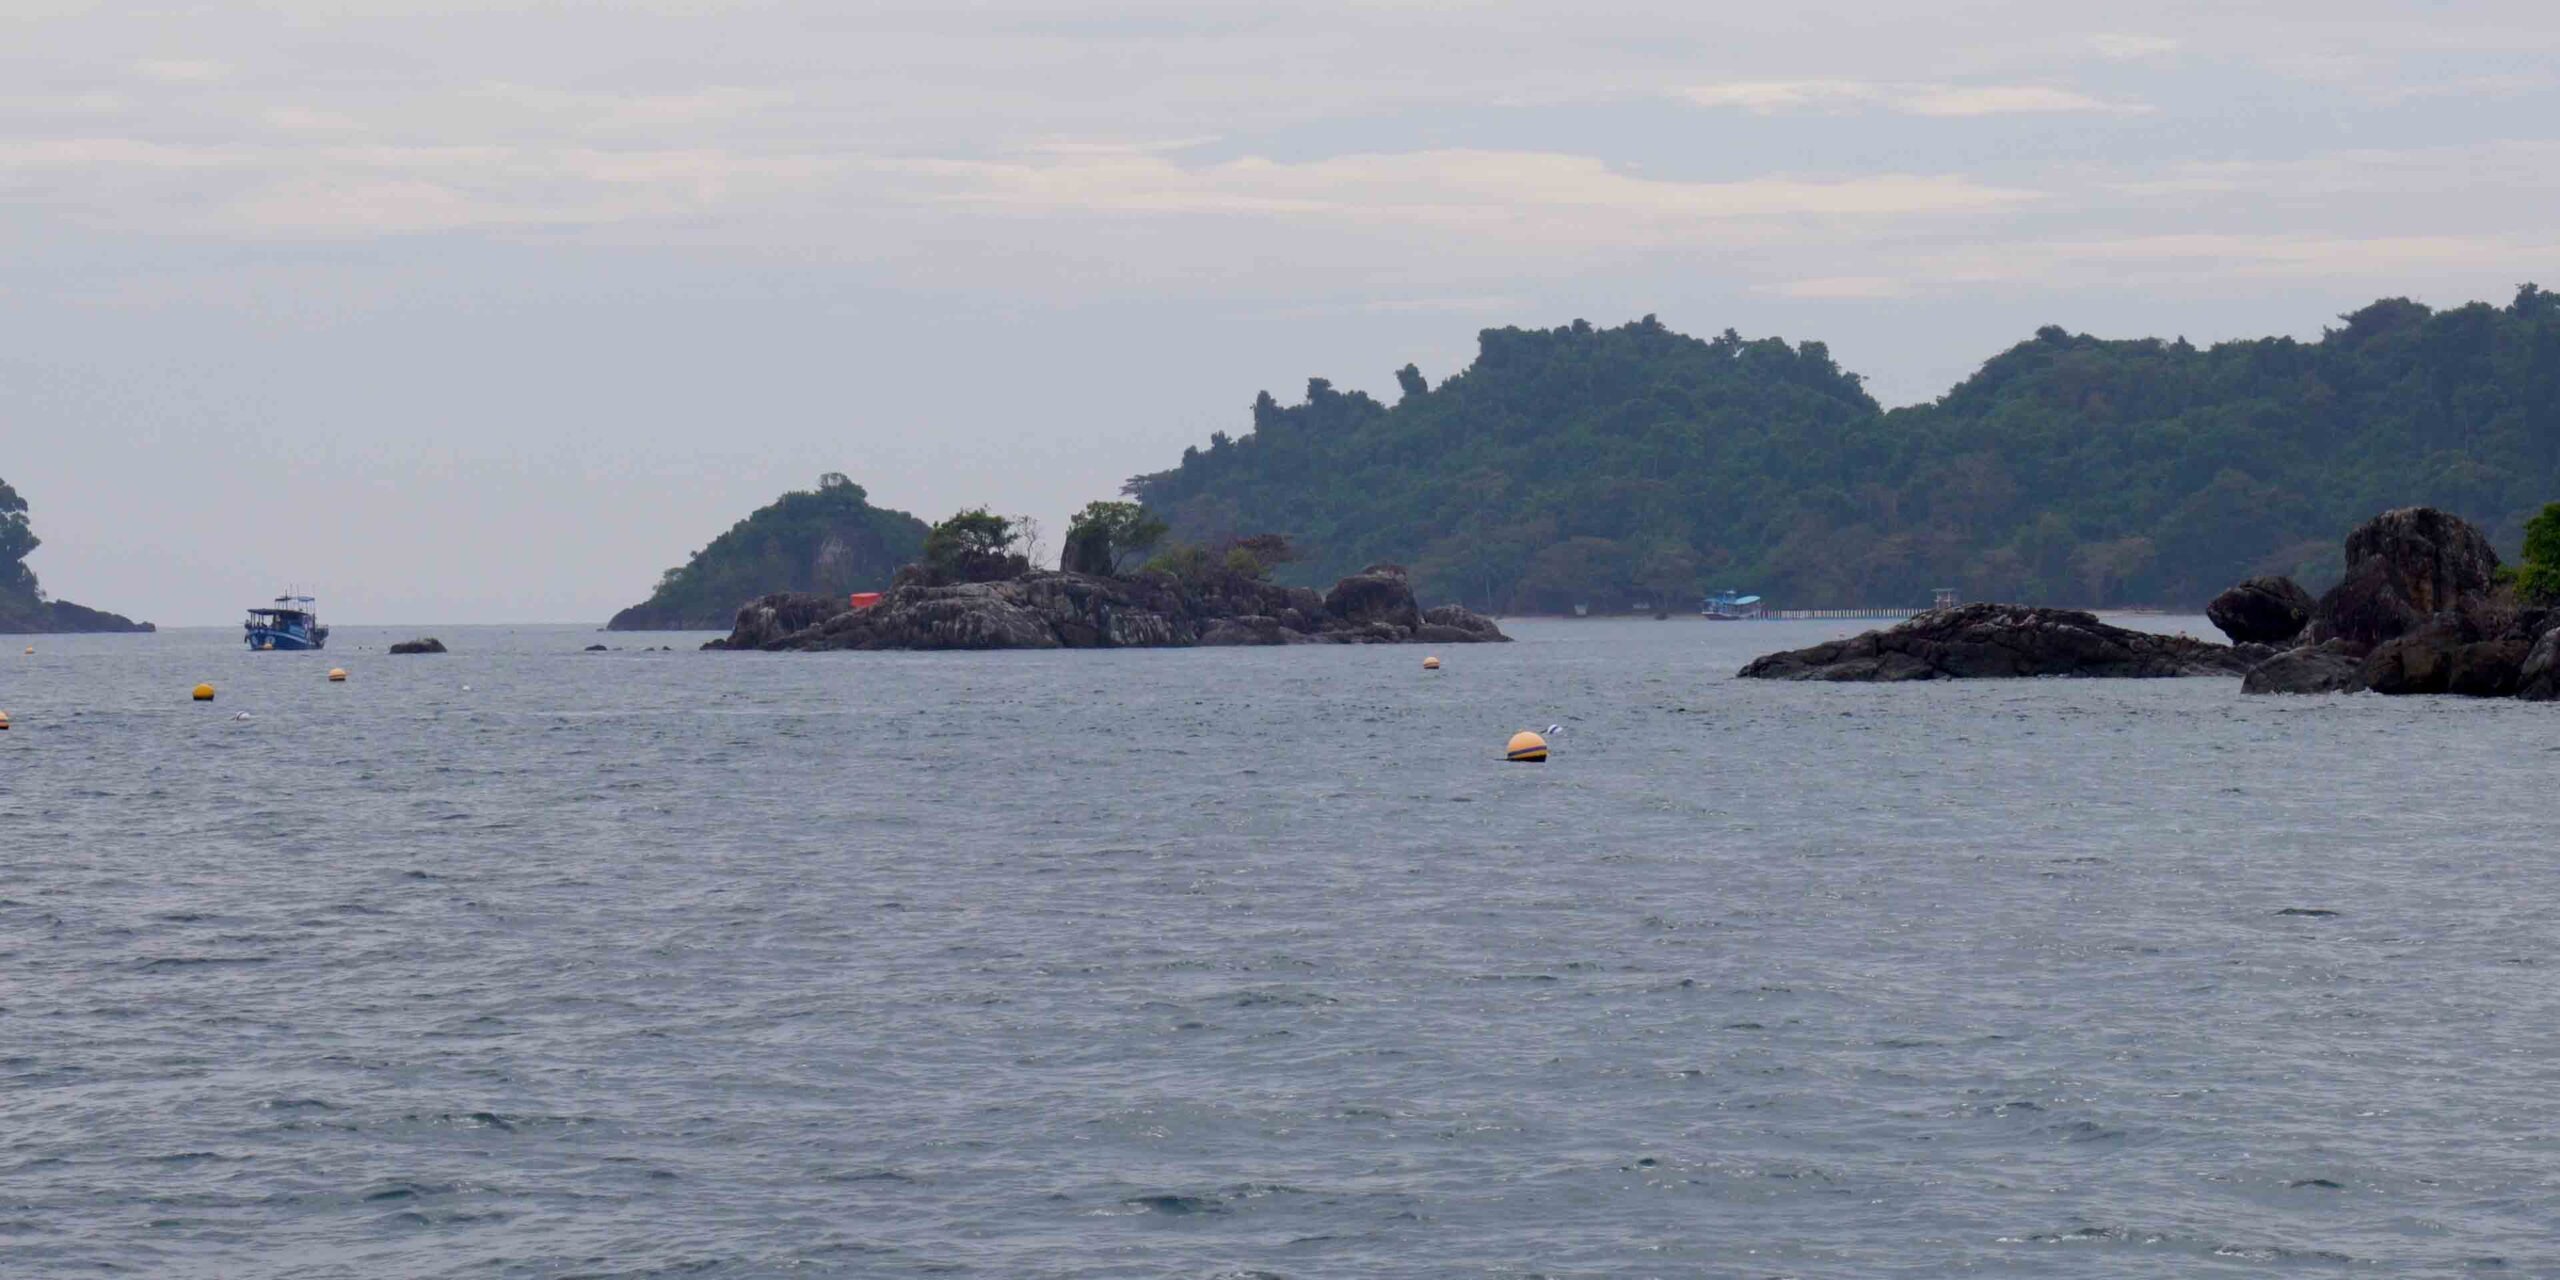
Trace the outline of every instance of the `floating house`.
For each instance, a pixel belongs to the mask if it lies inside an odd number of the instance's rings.
[[[1765,618],[1768,614],[1761,596],[1746,595],[1734,590],[1725,590],[1709,597],[1703,602],[1701,614],[1711,620],[1753,620]]]

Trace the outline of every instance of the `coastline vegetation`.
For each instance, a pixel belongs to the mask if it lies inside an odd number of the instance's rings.
[[[1392,406],[1315,378],[1295,406],[1260,395],[1244,436],[1215,433],[1171,470],[1133,477],[1125,491],[1188,543],[1213,546],[1253,529],[1289,529],[1306,552],[1291,579],[1322,582],[1375,560],[1410,562],[1419,592],[1498,613],[1684,604],[1707,590],[1736,585],[1803,608],[1920,602],[1945,585],[1972,599],[2195,606],[2240,577],[2286,573],[2317,592],[2342,572],[2333,531],[2381,508],[2424,503],[2465,515],[2511,547],[2560,482],[2560,300],[2528,283],[2505,308],[2478,303],[2441,311],[2389,298],[2345,316],[2316,342],[2277,336],[2198,347],[2182,339],[2105,340],[2048,325],[1931,403],[1885,411],[1820,342],[1681,336],[1650,317],[1615,329],[1485,330],[1473,365],[1435,387],[1408,364]],[[2560,566],[2560,527],[2552,527],[2546,560]],[[2535,587],[2560,590],[2559,568]]]
[[[826,473],[813,490],[792,491],[749,515],[662,577],[650,598],[616,615],[608,625],[613,630],[728,628],[741,603],[779,589],[835,595],[886,588],[895,573],[923,552],[928,528],[911,513],[872,507],[863,488],[840,473]]]

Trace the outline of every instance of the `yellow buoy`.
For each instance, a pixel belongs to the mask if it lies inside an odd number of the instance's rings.
[[[1437,670],[1441,668],[1441,660],[1435,656],[1428,656],[1423,661],[1423,667],[1427,670]]]
[[[1548,746],[1545,739],[1537,732],[1523,731],[1514,735],[1509,741],[1506,757],[1507,761],[1516,762],[1543,763],[1548,759]]]
[[[348,673],[342,668],[332,668],[327,675],[327,679],[331,682],[345,682]]]
[[[4,731],[10,728],[9,718],[5,712],[0,712],[0,731]]]
[[[214,686],[209,683],[201,683],[192,690],[192,697],[194,701],[202,702],[215,700],[216,692]]]

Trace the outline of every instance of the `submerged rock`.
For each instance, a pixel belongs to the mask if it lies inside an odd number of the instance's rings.
[[[2241,674],[2250,657],[2210,642],[2114,627],[2080,610],[1986,603],[1929,611],[1886,629],[1805,649],[1762,656],[1740,670],[1743,678],[1890,682],[1916,680],[2050,676],[2145,678]]]
[[[2301,634],[2311,619],[2318,601],[2288,577],[2272,576],[2249,579],[2222,592],[2207,606],[2207,617],[2236,644],[2283,645]]]
[[[447,647],[438,639],[430,637],[416,640],[395,643],[389,647],[388,653],[395,655],[433,654],[443,654],[448,652]]]
[[[1231,572],[1189,582],[1161,572],[1119,577],[1041,570],[998,581],[934,585],[905,576],[878,604],[861,611],[793,596],[768,596],[741,609],[731,636],[705,648],[782,650],[1013,649],[1284,645],[1312,643],[1460,643],[1507,640],[1492,622],[1454,605],[1422,613],[1402,569],[1377,565],[1338,584],[1328,596]]]

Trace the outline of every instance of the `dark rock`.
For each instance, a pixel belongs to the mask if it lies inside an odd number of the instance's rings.
[[[1423,624],[1454,629],[1482,637],[1500,637],[1501,632],[1493,620],[1460,605],[1451,604],[1438,606],[1425,611],[1422,616]]]
[[[2464,643],[2458,624],[2449,615],[2438,615],[2376,647],[2360,666],[2357,681],[2360,687],[2388,695],[2445,693],[2450,679],[2455,651]]]
[[[389,647],[388,653],[394,655],[443,654],[448,652],[446,646],[438,639],[430,637],[412,641],[395,643]]]
[[[2520,667],[2518,688],[2515,696],[2526,701],[2560,701],[2560,625],[2542,631],[2529,649]]]
[[[2375,647],[2420,627],[2434,614],[2456,610],[2466,598],[2483,596],[2491,590],[2499,561],[2487,538],[2465,521],[2433,508],[2415,507],[2385,512],[2356,529],[2346,540],[2346,576],[2317,605],[2311,637],[2314,641],[2338,638]]]
[[[2252,669],[2289,648],[2270,644],[2252,643],[2238,643],[2230,646],[2235,659],[2245,670]]]
[[[2407,600],[2423,614],[2451,610],[2462,597],[2486,592],[2492,586],[2500,561],[2489,539],[2469,522],[2428,506],[2386,511],[2352,532],[2345,543],[2345,558],[2350,565],[2378,557],[2389,563],[2407,586]]]
[[[1082,524],[1071,527],[1065,539],[1061,559],[1061,571],[1090,576],[1111,576],[1115,571],[1113,542],[1109,531],[1100,524]]]
[[[2318,601],[2288,577],[2274,576],[2249,579],[2222,592],[2207,607],[2207,617],[2235,643],[2282,645],[2300,635],[2311,619]]]
[[[1338,585],[1329,597],[1232,572],[1195,582],[1153,572],[1126,578],[1061,572],[1028,572],[1000,581],[938,585],[906,575],[876,606],[856,612],[826,598],[768,597],[740,610],[734,634],[705,648],[788,650],[1072,648],[1503,641],[1507,638],[1489,621],[1462,609],[1433,612],[1443,622],[1426,624],[1401,570],[1379,565]]]
[[[778,593],[762,597],[739,608],[734,617],[732,634],[725,640],[713,640],[702,646],[707,649],[758,649],[824,622],[849,607],[836,596],[813,593]]]
[[[2531,650],[2528,642],[2521,636],[2509,635],[2462,645],[2454,651],[2445,692],[2470,697],[2513,697],[2522,686],[2522,667]]]
[[[1324,597],[1323,608],[1339,621],[1356,626],[1379,622],[1409,630],[1419,625],[1422,620],[1416,607],[1405,569],[1400,565],[1377,564],[1339,581]]]
[[[1797,651],[1773,654],[1755,660],[1738,673],[1745,678],[1842,681],[1882,681],[2049,676],[2140,678],[2242,674],[2247,659],[2227,647],[2182,636],[2167,636],[2115,627],[2079,610],[1986,603],[1929,611],[1890,628]]]
[[[2358,647],[2340,639],[2312,646],[2304,646],[2283,652],[2256,665],[2244,677],[2242,688],[2245,694],[2315,694],[2353,691],[2360,687],[2357,677],[2364,656]]]
[[[586,647],[585,652],[604,652],[608,651],[608,646],[601,644],[595,644]]]

